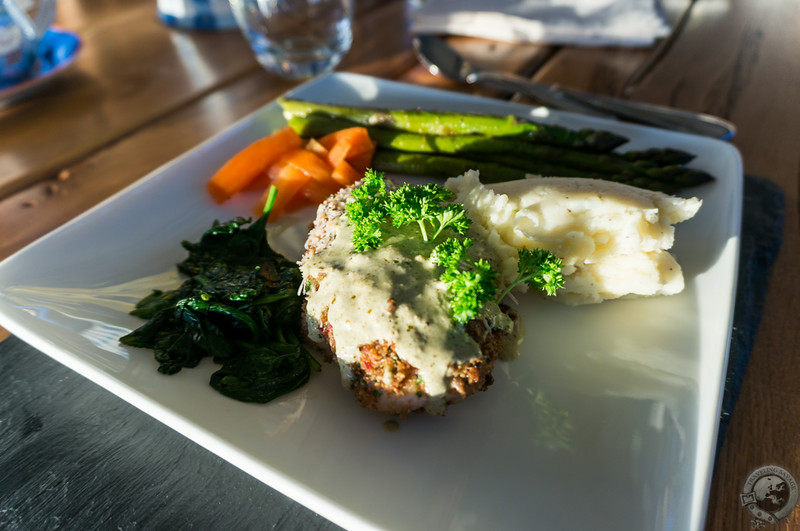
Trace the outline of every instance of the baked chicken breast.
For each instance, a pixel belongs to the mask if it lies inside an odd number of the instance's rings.
[[[398,236],[390,238],[378,248],[359,253],[354,252],[352,241],[353,228],[347,216],[345,206],[352,196],[350,187],[333,195],[320,205],[305,245],[306,251],[300,262],[306,296],[305,322],[308,339],[321,350],[325,359],[339,364],[343,386],[353,390],[357,401],[367,408],[402,417],[420,410],[442,416],[448,406],[487,388],[492,382],[492,370],[497,359],[508,346],[516,344],[517,318],[512,309],[490,302],[485,305],[479,317],[462,324],[454,322],[447,308],[445,284],[438,279],[437,267],[418,246],[419,239]]]

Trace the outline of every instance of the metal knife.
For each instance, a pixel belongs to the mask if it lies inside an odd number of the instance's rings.
[[[417,35],[414,39],[414,48],[421,62],[431,73],[470,84],[477,84],[512,92],[520,93],[533,98],[548,107],[575,112],[603,116],[610,116],[637,123],[728,140],[734,137],[736,129],[732,123],[711,115],[680,110],[664,106],[637,102],[583,92],[537,83],[516,75],[477,68],[464,59],[441,38],[431,35]]]

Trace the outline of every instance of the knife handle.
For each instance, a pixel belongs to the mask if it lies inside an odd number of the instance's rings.
[[[690,112],[659,105],[637,102],[544,85],[515,75],[488,71],[476,71],[467,76],[467,82],[471,84],[481,84],[508,91],[520,93],[535,99],[544,105],[552,108],[581,113],[603,116],[613,116],[620,119],[671,130],[676,130],[730,141],[736,131],[734,124],[707,114]]]
[[[711,115],[686,111],[659,105],[625,100],[566,89],[553,87],[554,91],[559,92],[565,97],[607,112],[619,118],[663,128],[707,136],[729,141],[734,137],[736,129],[733,124],[722,119]]]
[[[488,71],[476,71],[469,74],[466,78],[466,82],[470,84],[477,84],[508,92],[519,93],[532,98],[536,100],[545,106],[557,109],[585,114],[592,114],[600,116],[608,114],[599,112],[589,105],[568,97],[564,94],[545,85],[531,82],[524,78],[510,74]]]

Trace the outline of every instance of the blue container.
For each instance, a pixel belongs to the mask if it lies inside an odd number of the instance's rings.
[[[173,27],[185,29],[210,30],[232,29],[237,27],[236,22],[231,10],[228,0],[157,0],[157,11],[159,19],[165,24]]]
[[[24,80],[29,77],[37,59],[37,48],[40,40],[53,20],[55,12],[55,0],[40,0],[36,2],[0,2],[0,87],[4,87]]]

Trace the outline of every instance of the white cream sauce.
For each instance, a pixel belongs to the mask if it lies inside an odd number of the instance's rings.
[[[352,228],[345,215],[337,219],[334,239],[328,247],[307,259],[302,266],[304,278],[317,278],[324,275],[317,289],[309,288],[307,307],[309,337],[318,342],[324,342],[319,326],[319,318],[326,309],[336,346],[336,355],[341,366],[360,360],[359,346],[381,340],[395,344],[397,353],[416,368],[432,401],[428,410],[444,408],[444,396],[449,384],[447,369],[452,362],[466,362],[481,355],[478,344],[452,321],[448,308],[445,284],[439,280],[436,266],[427,258],[431,247],[420,238],[403,233],[391,236],[379,248],[362,253],[354,253],[352,242]],[[482,315],[491,327],[511,330],[514,324],[493,302],[487,304]],[[473,246],[485,257],[489,249],[477,249],[480,243]],[[343,374],[344,384],[349,385],[346,370]],[[419,230],[414,225],[407,227],[408,231]]]

